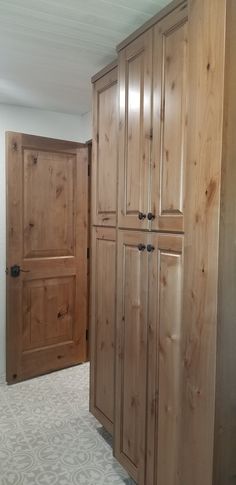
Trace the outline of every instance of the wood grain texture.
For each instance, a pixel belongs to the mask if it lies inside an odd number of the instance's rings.
[[[187,78],[188,72],[187,54],[188,50],[187,27],[187,9],[182,10],[177,9],[154,27],[154,54],[153,77],[153,137],[151,183],[151,205],[150,210],[155,216],[151,226],[153,230],[174,231],[184,231],[184,177],[186,162],[187,116]]]
[[[103,425],[107,429],[109,433],[113,433],[114,407],[114,352],[116,305],[116,229],[112,228],[94,228],[92,230],[92,262],[91,285],[91,313],[90,328],[91,370],[90,393],[90,410],[93,414]]]
[[[224,119],[223,142],[222,167],[221,209],[220,228],[219,280],[218,305],[218,334],[217,357],[216,402],[215,428],[214,472],[213,485],[232,485],[236,483],[236,380],[235,376],[236,368],[236,306],[235,293],[236,275],[235,271],[236,263],[235,243],[236,239],[236,208],[235,197],[236,175],[236,139],[235,135],[236,117],[236,99],[235,95],[236,65],[236,5],[234,0],[227,1],[226,42],[225,92],[224,107]]]
[[[118,226],[124,228],[143,229],[147,229],[149,224],[147,219],[139,220],[139,212],[147,214],[148,206],[148,189],[150,169],[151,127],[151,93],[152,71],[152,29],[137,39],[119,54],[119,110],[120,114],[119,129],[119,187],[118,210]]]
[[[117,68],[114,68],[96,82],[93,87],[93,145],[92,168],[92,225],[112,226],[115,227],[117,219],[117,172],[118,150],[118,94],[117,79],[118,73]]]
[[[144,484],[145,476],[146,444],[146,396],[147,374],[147,312],[148,260],[146,251],[139,251],[138,247],[139,243],[146,245],[148,236],[145,232],[125,231],[118,231],[117,285],[117,309],[116,332],[116,369],[115,420],[115,456],[139,484]]]
[[[217,321],[217,297],[218,275],[220,197],[224,78],[225,14],[226,2],[221,0],[189,0],[189,93],[188,116],[190,122],[188,127],[186,185],[185,224],[185,258],[183,315],[184,335],[183,345],[184,389],[182,408],[183,413],[180,484],[205,485],[212,485],[214,425]]]
[[[13,382],[71,365],[86,360],[87,292],[87,214],[88,210],[87,193],[87,147],[63,142],[63,148],[60,152],[60,141],[56,149],[56,141],[52,140],[51,151],[48,138],[43,152],[44,141],[40,138],[11,133],[7,133],[7,150],[8,196],[7,200],[8,214],[7,244],[8,290],[7,339],[7,381]],[[26,272],[21,272],[19,277],[13,278],[10,273],[10,267],[17,264]]]

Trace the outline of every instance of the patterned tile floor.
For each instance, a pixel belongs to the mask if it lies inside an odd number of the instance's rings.
[[[89,364],[79,366],[64,370],[8,387],[4,384],[0,384],[0,485],[130,485],[134,483],[127,475],[112,455],[111,441],[110,437],[88,410],[89,378]]]

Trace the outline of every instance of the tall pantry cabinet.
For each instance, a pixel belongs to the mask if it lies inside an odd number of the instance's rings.
[[[99,104],[97,100],[106,84],[111,68],[95,80],[94,110],[93,201],[94,223],[92,249],[92,292],[91,410],[113,435],[114,455],[139,485],[236,485],[236,381],[235,377],[236,361],[236,275],[235,242],[236,238],[235,169],[236,147],[235,136],[236,114],[236,5],[234,0],[175,0],[118,46],[118,80],[116,84],[116,129],[113,133],[113,151],[110,144],[110,131],[114,125],[108,121],[115,97]],[[118,206],[114,202],[117,194]]]
[[[94,127],[92,157],[92,197],[91,264],[91,311],[90,334],[90,357],[91,363],[90,410],[110,433],[113,433],[114,411],[114,354],[115,332],[116,292],[116,236],[117,214],[117,154],[118,106],[117,63],[114,62],[93,78],[93,123]]]

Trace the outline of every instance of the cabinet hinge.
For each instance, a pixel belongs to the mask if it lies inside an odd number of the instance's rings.
[[[89,335],[89,329],[86,329],[86,341],[88,341]]]
[[[87,259],[89,259],[90,255],[90,248],[87,248]]]

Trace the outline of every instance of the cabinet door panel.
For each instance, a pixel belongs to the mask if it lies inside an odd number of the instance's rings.
[[[140,232],[119,231],[118,242],[118,272],[117,305],[116,364],[116,413],[115,436],[115,456],[139,484],[144,483],[146,432],[146,383],[147,359],[147,252],[138,250],[138,244],[147,242],[147,234]]]
[[[151,210],[155,215],[155,219],[152,224],[152,230],[183,231],[184,227],[184,176],[186,156],[187,110],[187,27],[186,9],[174,12],[154,27],[154,90],[153,113],[153,145],[152,178]]]
[[[94,102],[93,100],[94,120],[93,151],[92,176],[92,221],[94,225],[112,226],[116,226],[117,200],[117,177],[118,139],[118,111],[117,68],[114,68],[112,71],[105,75],[94,84]]]
[[[150,260],[150,274],[153,274],[153,284],[149,286],[150,290],[149,299],[149,314],[156,323],[153,331],[154,339],[149,341],[149,368],[156,368],[156,377],[154,381],[154,373],[149,381],[148,412],[148,429],[150,433],[147,441],[154,444],[147,455],[148,459],[147,474],[147,483],[159,485],[178,485],[179,452],[181,447],[181,404],[182,382],[182,358],[181,354],[182,334],[182,287],[183,265],[183,237],[173,235],[152,235],[152,243],[155,248]],[[154,348],[156,342],[160,342],[156,351],[156,362]],[[155,396],[156,416],[152,411]],[[150,328],[152,323],[148,322]]]
[[[114,342],[115,320],[116,296],[116,230],[111,228],[93,228],[92,258],[91,299],[92,304],[90,329],[91,333],[91,382],[90,407],[91,411],[111,434],[113,430],[114,385]]]
[[[118,221],[119,227],[130,228],[145,229],[149,226],[147,219],[139,220],[139,212],[147,213],[148,205],[148,188],[150,168],[150,146],[151,124],[151,86],[152,64],[152,29],[141,36],[120,52],[119,59],[120,85],[120,113],[119,136],[119,200]]]

